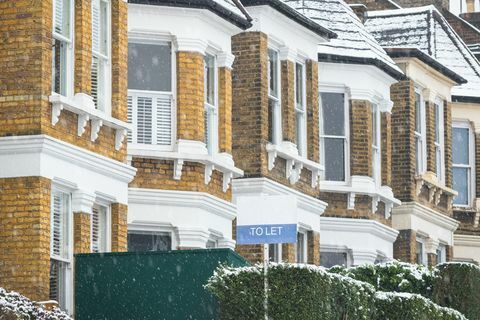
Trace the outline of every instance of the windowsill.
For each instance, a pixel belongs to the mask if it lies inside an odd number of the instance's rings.
[[[326,181],[321,181],[321,191],[325,192],[344,193],[348,194],[348,204],[347,209],[353,210],[355,207],[355,197],[357,194],[371,196],[373,199],[373,211],[376,211],[379,201],[384,202],[385,206],[385,216],[388,220],[391,210],[394,205],[400,205],[401,201],[395,198],[391,188],[388,186],[377,186],[373,178],[366,176],[351,176],[348,182]]]
[[[98,138],[98,134],[102,126],[104,125],[115,130],[115,149],[118,150],[121,148],[123,141],[127,134],[127,130],[132,126],[127,123],[112,117],[97,109],[95,107],[92,97],[83,93],[78,93],[72,98],[56,94],[53,94],[48,98],[52,105],[52,117],[51,122],[54,127],[57,124],[62,110],[67,110],[78,115],[77,132],[77,136],[82,136],[85,131],[85,128],[88,121],[91,121],[91,132],[90,139],[93,143]]]
[[[437,176],[432,172],[428,171],[419,175],[415,178],[416,182],[416,194],[419,195],[424,185],[428,188],[428,201],[434,204],[434,205],[438,205],[443,194],[447,197],[447,209],[449,210],[452,208],[454,197],[458,195],[456,191],[452,189],[447,187],[438,181]]]
[[[276,158],[280,157],[286,160],[286,177],[290,182],[291,184],[295,184],[300,179],[300,175],[303,167],[312,172],[311,187],[315,189],[318,185],[320,172],[324,170],[324,167],[318,163],[310,160],[303,156],[299,155],[296,145],[288,141],[284,141],[278,144],[267,143],[266,148],[268,155],[268,170],[271,171],[274,167]]]
[[[243,171],[235,166],[232,156],[227,153],[221,153],[209,154],[207,149],[204,143],[200,141],[186,140],[178,140],[171,150],[167,150],[162,146],[157,146],[145,144],[128,144],[128,153],[129,157],[138,157],[165,160],[170,160],[174,161],[173,179],[180,181],[184,162],[193,162],[205,164],[205,185],[211,181],[211,177],[214,169],[223,173],[223,190],[225,193],[228,189],[232,178],[243,176]]]

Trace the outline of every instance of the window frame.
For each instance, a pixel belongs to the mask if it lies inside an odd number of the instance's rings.
[[[468,157],[469,161],[469,165],[457,164],[453,163],[453,148],[452,151],[452,184],[454,179],[453,174],[453,168],[466,168],[469,170],[468,177],[467,186],[469,189],[467,192],[467,204],[459,204],[453,203],[453,207],[466,208],[470,208],[474,206],[474,202],[476,197],[476,169],[475,164],[476,158],[475,151],[475,136],[474,131],[472,126],[468,120],[452,120],[452,134],[454,128],[468,129],[469,134],[468,135],[469,139],[468,144],[469,148]]]
[[[380,187],[382,182],[382,158],[381,160],[382,155],[381,142],[382,142],[381,135],[381,112],[378,104],[374,103],[371,104],[372,108],[372,177],[377,187]],[[376,144],[374,143],[374,139],[376,139]]]
[[[72,190],[61,186],[52,185],[51,194],[50,217],[50,226],[52,229],[53,219],[53,207],[54,203],[53,199],[54,195],[59,193],[67,197],[68,203],[66,207],[67,217],[67,224],[66,229],[67,235],[66,239],[67,243],[67,252],[66,257],[57,256],[52,254],[53,240],[50,234],[50,261],[54,260],[62,264],[65,264],[63,272],[64,271],[63,288],[59,288],[59,296],[64,295],[64,302],[58,301],[60,307],[73,314],[73,294],[74,286],[73,282],[74,278],[73,272],[74,240],[73,233],[74,235],[74,221],[72,205]],[[50,273],[51,271],[51,265],[50,267]]]
[[[294,105],[295,115],[296,142],[298,154],[303,157],[307,157],[308,148],[307,139],[307,106],[306,87],[307,83],[306,78],[306,65],[305,61],[296,61],[294,69],[294,91],[295,101]],[[299,87],[298,89],[297,68],[301,66],[301,99],[301,103],[298,103],[297,98]],[[302,119],[299,122],[299,116]]]
[[[425,102],[424,98],[422,94],[423,89],[415,85],[414,93],[419,96],[420,100],[419,102],[420,120],[420,128],[421,132],[418,132],[416,126],[414,126],[415,153],[415,172],[417,176],[421,175],[426,172],[427,166],[427,154],[426,131],[426,113]],[[417,154],[417,140],[419,140],[421,147],[421,154]],[[416,111],[416,107],[415,106],[414,112],[415,110],[414,116],[415,122],[417,116]],[[416,99],[415,102],[416,105]]]
[[[282,248],[283,244],[281,243],[272,243],[274,244],[269,244],[268,249],[268,261],[270,262],[274,262],[281,263],[283,260],[282,256],[283,252]],[[272,259],[271,254],[271,247],[272,245],[275,251],[275,256]],[[276,256],[277,259],[274,259],[275,257]]]
[[[438,180],[441,184],[445,184],[445,167],[444,144],[444,101],[440,97],[436,97],[434,104],[434,123],[435,137],[434,141],[435,155],[436,162],[435,160],[436,175]]]
[[[437,264],[447,262],[446,255],[446,245],[442,243],[439,243],[438,247],[436,251],[437,259]],[[439,253],[441,258],[442,258],[440,262],[439,255]]]
[[[209,154],[212,155],[218,153],[219,147],[219,132],[218,134],[219,126],[218,122],[219,116],[219,86],[218,71],[219,73],[217,52],[207,47],[204,57],[204,117],[209,117],[204,120],[205,128],[205,145]],[[214,83],[213,85],[214,105],[210,104],[207,100],[207,84],[206,61],[207,56],[211,56],[213,59],[213,68],[214,72],[213,79]],[[209,136],[207,138],[207,131]],[[208,125],[208,132],[207,130]]]
[[[111,88],[112,76],[112,47],[111,43],[112,35],[112,2],[109,0],[92,0],[91,4],[92,16],[93,17],[93,10],[94,2],[98,2],[100,7],[100,13],[102,3],[104,3],[107,7],[105,26],[106,30],[105,32],[106,40],[106,54],[94,51],[93,38],[93,25],[92,28],[92,69],[93,67],[93,62],[95,58],[99,60],[99,71],[102,65],[103,67],[103,71],[101,77],[96,77],[101,79],[96,81],[100,82],[97,86],[102,88],[102,95],[98,95],[99,89],[97,89],[97,103],[95,103],[95,108],[100,111],[101,111],[110,116],[112,109],[111,99],[112,95]],[[100,18],[100,35],[102,32],[102,21]],[[99,104],[100,96],[103,103]],[[93,18],[92,19],[92,25],[93,23]],[[93,98],[93,91],[92,96]]]
[[[320,176],[321,180],[331,185],[338,185],[340,186],[347,185],[351,177],[350,170],[350,114],[349,116],[350,108],[349,103],[350,97],[345,87],[333,87],[323,88],[319,85],[319,142],[320,164],[324,166],[325,170],[321,172]],[[323,124],[324,119],[323,118],[322,93],[334,93],[343,94],[344,98],[344,136],[336,136],[323,134],[324,127]],[[326,138],[340,138],[344,139],[344,153],[345,157],[344,166],[344,174],[345,178],[344,181],[326,180],[326,175],[324,139]]]
[[[296,261],[296,263],[302,263],[307,264],[308,262],[308,232],[305,230],[300,229],[298,230],[297,231],[297,242],[295,245],[296,251],[295,255]],[[301,234],[303,238],[301,246],[299,246],[300,242],[298,241],[299,239],[299,234]],[[299,259],[299,249],[301,249],[301,255],[303,259]]]
[[[345,267],[349,267],[353,266],[354,259],[353,258],[352,250],[349,249],[343,246],[337,246],[330,245],[326,246],[320,246],[320,266],[323,266],[322,261],[321,254],[324,253],[344,254],[345,256],[345,263],[346,263]]]
[[[176,47],[172,37],[167,35],[164,36],[160,35],[147,35],[140,33],[129,33],[128,40],[129,43],[144,44],[158,45],[162,43],[169,43],[171,48],[171,91],[155,91],[132,89],[128,89],[128,98],[132,100],[131,104],[132,106],[130,110],[128,110],[128,118],[127,122],[133,126],[133,131],[128,130],[128,145],[140,145],[144,148],[160,151],[173,151],[177,136],[177,119],[176,96],[177,92],[176,81],[177,76],[176,63]],[[137,143],[138,125],[138,102],[137,100],[138,96],[152,97],[152,105],[158,97],[165,96],[170,97],[171,107],[171,141],[169,145],[160,145],[155,143],[157,135],[156,107],[152,109],[152,141],[150,144],[146,143]]]
[[[167,235],[170,237],[171,243],[171,248],[165,251],[177,250],[176,249],[176,244],[175,239],[174,232],[170,230],[135,230],[137,229],[131,230],[129,226],[129,228],[127,234],[127,238],[129,234],[145,235],[149,235],[153,236],[158,235]],[[134,251],[130,251],[128,247],[128,240],[127,242],[127,251],[130,252],[136,252]]]
[[[419,244],[421,245],[421,253],[422,261],[416,261],[417,264],[422,264],[420,265],[428,266],[428,258],[426,250],[426,239],[422,237],[418,237],[417,235],[416,240],[416,251]],[[417,256],[417,252],[415,252],[416,258]]]
[[[52,48],[53,50],[54,41],[56,40],[60,41],[65,44],[65,78],[65,82],[63,85],[65,86],[65,90],[64,94],[55,92],[54,89],[53,72],[54,74],[53,63],[54,58],[52,54],[52,64],[51,68],[52,72],[51,82],[51,95],[61,95],[67,97],[72,97],[74,92],[74,36],[75,24],[74,20],[75,12],[75,5],[73,0],[68,0],[70,7],[69,15],[68,19],[69,27],[69,37],[64,37],[66,36],[60,34],[55,31],[55,21],[52,24]],[[52,4],[52,13],[53,21],[55,18],[55,3],[60,0],[54,0]]]
[[[111,250],[111,205],[101,201],[96,201],[93,206],[92,208],[91,229],[91,252],[94,253],[99,253],[110,252]],[[105,235],[104,234],[105,239],[105,243],[103,244],[104,248],[97,251],[93,250],[93,210],[96,206],[98,208],[102,207],[105,208],[105,231],[104,229]]]
[[[268,95],[268,100],[267,111],[270,112],[270,101],[273,101],[275,105],[272,112],[272,138],[269,142],[275,145],[281,144],[283,137],[282,129],[281,92],[281,69],[280,50],[274,46],[269,44],[267,51],[267,73]],[[270,51],[275,52],[276,54],[276,62],[277,69],[275,73],[276,75],[276,81],[277,97],[271,94],[271,90],[270,85],[271,80],[270,73],[271,75],[270,60]],[[267,124],[270,126],[270,123]]]

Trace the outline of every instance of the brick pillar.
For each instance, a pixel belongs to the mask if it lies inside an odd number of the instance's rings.
[[[87,213],[78,212],[74,212],[73,216],[74,218],[74,253],[87,253],[91,252],[91,214]]]
[[[296,244],[292,243],[288,244],[282,244],[282,261],[284,262],[291,263],[295,263],[296,261]]]
[[[127,215],[128,209],[127,205],[118,203],[111,204],[111,252],[123,252],[127,251]]]
[[[312,231],[308,231],[307,234],[307,246],[308,244],[307,252],[308,258],[307,263],[309,264],[320,265],[320,233]]]
[[[319,112],[318,89],[318,62],[311,60],[307,60],[306,65],[306,83],[307,105],[307,143],[308,159],[319,163]]]
[[[232,52],[235,56],[232,73],[233,100],[232,109],[232,152],[236,166],[244,170],[245,177],[269,173],[267,167],[267,157],[264,146],[268,138],[268,39],[265,33],[258,32],[243,32],[232,37]]]
[[[204,57],[201,53],[195,52],[178,51],[177,54],[177,135],[178,139],[204,141]]]
[[[427,155],[427,171],[436,173],[436,166],[435,143],[435,106],[433,102],[427,101],[425,102],[426,120],[426,133]]]
[[[91,75],[92,53],[92,22],[91,13],[92,9],[91,4],[91,0],[75,0],[75,59],[74,82],[75,90],[74,88],[75,93],[82,93],[91,94]]]
[[[127,10],[127,5],[126,1],[112,1],[111,9],[112,13],[111,15],[112,45],[111,53],[112,65],[112,115],[113,117],[123,121],[127,121],[127,98],[128,86],[126,74],[128,69],[127,65],[128,61],[128,42],[127,21],[128,17]],[[126,145],[126,138],[124,142]]]
[[[412,263],[416,263],[416,232],[412,230],[400,230],[399,234],[394,244],[394,258],[404,262]]]
[[[454,254],[454,247],[452,246],[446,246],[446,261],[449,262],[453,260]]]
[[[367,101],[361,100],[350,100],[350,142],[351,150],[350,155],[351,171],[351,175],[355,175],[372,176],[372,130],[371,126],[372,120],[371,104]]]
[[[437,255],[433,253],[427,253],[428,265],[429,267],[433,267],[437,265],[438,261],[437,263]]]
[[[281,106],[282,128],[282,136],[284,141],[296,142],[295,110],[294,79],[295,75],[294,70],[295,66],[293,62],[288,60],[282,60],[281,63]]]
[[[392,179],[391,175],[392,153],[392,145],[391,122],[391,113],[386,112],[382,112],[381,115],[381,167],[382,185],[390,186]]]
[[[392,111],[392,188],[394,193],[397,198],[403,201],[411,201],[415,199],[415,190],[413,184],[415,173],[415,154],[414,131],[414,113],[415,109],[414,100],[414,88],[412,80],[405,80],[392,85],[391,88],[391,98],[394,103]]]
[[[43,177],[0,178],[0,286],[10,290],[17,291],[33,300],[47,300],[49,296],[50,243],[50,223],[51,181]]]
[[[453,186],[452,157],[452,111],[451,113],[452,107],[450,102],[444,101],[444,151],[445,157],[444,162],[445,160],[445,185],[450,188],[454,187]]]
[[[219,148],[220,152],[232,153],[232,86],[231,69],[226,67],[221,67],[218,72],[219,84]]]

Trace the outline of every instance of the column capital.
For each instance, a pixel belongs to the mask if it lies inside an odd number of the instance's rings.
[[[94,204],[96,196],[92,193],[82,190],[77,190],[72,193],[72,211],[75,213],[83,213],[92,214],[92,208]]]
[[[180,37],[176,37],[175,42],[174,40],[177,51],[197,52],[203,55],[204,55],[206,50],[208,46],[207,42],[201,39],[192,38]]]
[[[218,52],[217,59],[218,67],[224,67],[230,69],[232,69],[232,66],[235,59],[235,56],[232,54],[228,52],[223,51],[219,53]]]
[[[206,244],[210,237],[210,233],[207,229],[192,227],[177,227],[178,239],[179,237],[178,247],[187,248],[206,248]]]

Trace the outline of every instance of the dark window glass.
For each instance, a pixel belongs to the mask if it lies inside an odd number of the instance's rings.
[[[328,252],[320,250],[320,258],[321,266],[328,268],[338,265],[343,266],[347,266],[347,253],[345,252]]]
[[[131,252],[159,251],[166,251],[171,250],[171,235],[164,233],[128,233],[128,251]]]

